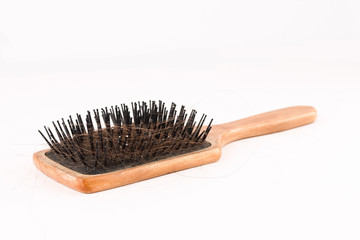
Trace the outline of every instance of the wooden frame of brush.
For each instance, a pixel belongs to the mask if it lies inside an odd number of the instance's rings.
[[[206,140],[212,145],[210,147],[197,151],[133,167],[103,174],[88,175],[76,172],[48,158],[45,154],[49,149],[40,151],[34,154],[33,159],[34,163],[38,169],[51,178],[64,185],[78,191],[85,193],[93,193],[137,182],[167,174],[215,162],[220,159],[222,147],[231,142],[242,139],[252,137],[278,132],[309,124],[315,121],[317,113],[313,107],[307,106],[295,106],[265,113],[228,123],[213,126]]]

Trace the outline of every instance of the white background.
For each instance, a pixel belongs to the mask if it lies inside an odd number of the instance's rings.
[[[360,152],[359,148],[360,118],[360,2],[356,0],[332,0],[214,1],[210,0],[172,1],[38,1],[1,0],[0,5],[0,130],[1,161],[0,170],[0,239],[273,239],[360,239]],[[220,162],[95,194],[85,195],[67,188],[43,175],[32,164],[32,153],[47,148],[37,131],[44,125],[50,125],[53,120],[90,109],[139,100],[151,100],[173,101],[207,114],[218,124],[274,109],[295,105],[314,105],[318,111],[317,123],[285,132],[239,141],[225,147]]]

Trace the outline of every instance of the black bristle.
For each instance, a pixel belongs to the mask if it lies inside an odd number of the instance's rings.
[[[212,119],[205,131],[203,126],[207,116],[203,114],[198,123],[195,122],[197,112],[193,109],[188,117],[184,106],[177,112],[175,103],[172,103],[168,111],[163,101],[149,101],[148,103],[139,101],[131,104],[131,112],[126,104],[112,106],[108,109],[107,107],[101,109],[101,117],[98,109],[93,110],[96,129],[92,119],[91,112],[88,110],[84,123],[80,114],[76,114],[75,120],[70,115],[68,120],[53,122],[53,126],[58,138],[55,137],[50,128],[44,127],[48,138],[40,131],[39,132],[53,152],[51,156],[65,166],[81,172],[94,174],[106,172],[110,169],[120,169],[154,161],[174,155],[189,152],[209,146],[205,140],[211,129]]]

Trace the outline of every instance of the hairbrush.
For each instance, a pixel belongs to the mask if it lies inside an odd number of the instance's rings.
[[[188,115],[183,105],[178,112],[173,102],[168,110],[163,102],[148,101],[149,103],[143,102],[131,103],[131,108],[124,104],[118,106],[93,110],[93,114],[88,110],[85,120],[78,113],[74,118],[53,122],[53,130],[46,126],[44,132],[39,132],[50,148],[35,153],[33,159],[37,168],[51,178],[68,187],[84,193],[93,193],[125,185],[198,166],[215,162],[220,159],[222,147],[229,143],[238,140],[287,130],[314,122],[316,118],[316,110],[309,106],[298,106],[281,109],[257,115],[228,123],[212,126],[210,121],[208,125],[204,126],[207,116],[203,114],[197,124],[195,120],[197,112],[193,109]]]

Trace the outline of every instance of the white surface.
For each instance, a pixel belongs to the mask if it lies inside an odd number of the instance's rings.
[[[360,153],[359,149],[360,35],[360,4],[357,0],[310,1],[304,0],[268,1],[63,1],[2,1],[0,5],[0,107],[1,111],[0,220],[0,239],[300,239],[360,239]],[[56,119],[89,109],[138,100],[160,99],[192,107],[213,117],[217,124],[279,108],[295,105],[314,105],[318,110],[318,119],[315,124],[285,132],[236,142],[224,148],[221,160],[217,163],[90,195],[78,193],[55,182],[36,170],[32,163],[32,153],[47,147],[36,130]]]

